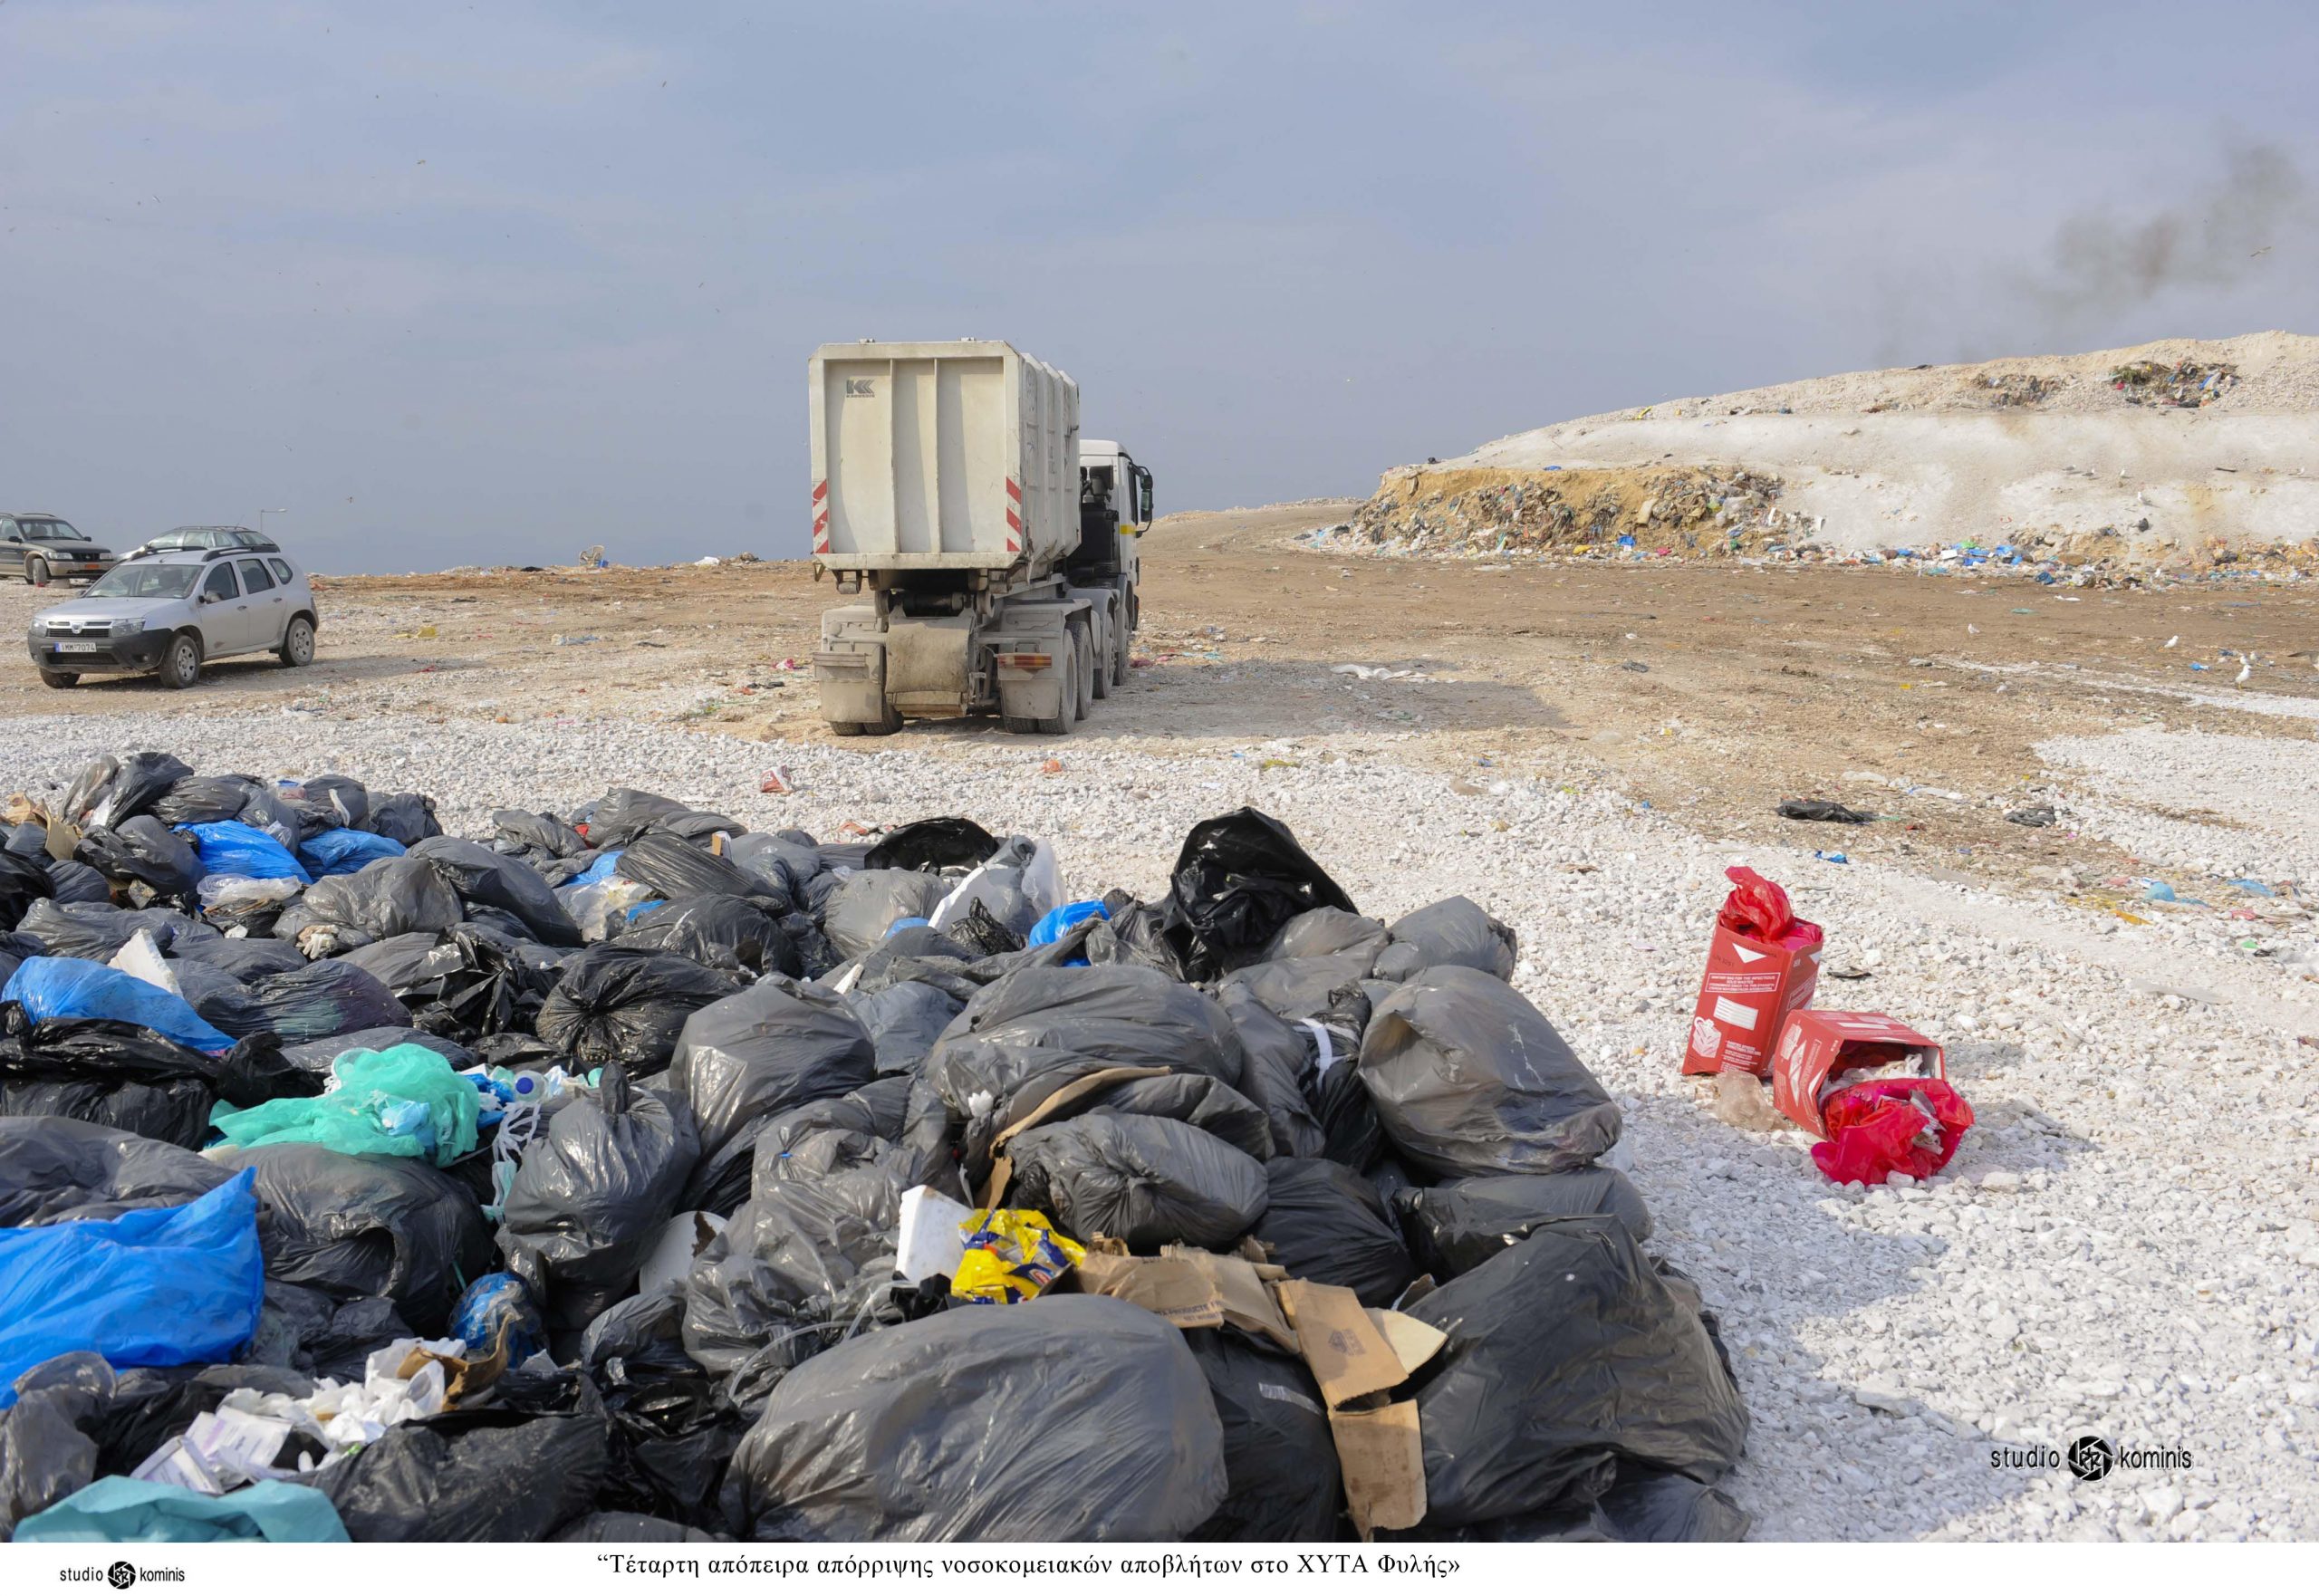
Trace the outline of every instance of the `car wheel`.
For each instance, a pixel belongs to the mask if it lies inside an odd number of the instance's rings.
[[[199,679],[202,659],[201,642],[196,634],[189,630],[178,634],[171,640],[157,669],[157,675],[163,685],[174,689],[189,688]]]
[[[34,587],[45,587],[50,585],[52,578],[50,568],[44,559],[35,556],[26,559],[25,576],[28,585]]]
[[[298,668],[311,664],[314,655],[316,639],[313,625],[304,615],[298,615],[291,620],[277,655],[285,667]]]
[[[43,685],[52,688],[64,689],[75,687],[81,679],[79,673],[42,668],[39,673]]]

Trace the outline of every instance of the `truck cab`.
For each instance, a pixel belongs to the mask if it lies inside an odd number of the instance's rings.
[[[1138,625],[1140,607],[1136,591],[1139,578],[1138,541],[1153,519],[1153,479],[1150,471],[1135,462],[1122,446],[1112,440],[1082,439],[1079,449],[1080,491],[1080,539],[1065,567],[1073,590],[1108,590],[1117,596],[1111,611],[1125,624],[1106,627],[1103,640],[1117,680],[1124,680],[1130,637]]]

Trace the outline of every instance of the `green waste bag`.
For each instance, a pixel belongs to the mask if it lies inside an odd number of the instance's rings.
[[[351,1050],[339,1056],[332,1068],[333,1086],[319,1098],[279,1099],[245,1110],[217,1109],[211,1121],[228,1147],[255,1148],[284,1143],[313,1143],[345,1154],[423,1158],[445,1168],[476,1149],[480,1100],[474,1085],[452,1069],[441,1054],[419,1044],[403,1043],[382,1051]]]
[[[18,1524],[14,1538],[17,1543],[46,1542],[187,1543],[212,1542],[344,1543],[351,1539],[332,1501],[318,1489],[272,1480],[214,1498],[178,1485],[109,1476]]]

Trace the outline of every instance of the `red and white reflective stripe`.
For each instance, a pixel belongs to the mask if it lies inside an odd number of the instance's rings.
[[[1022,490],[1014,479],[1008,477],[1006,481],[1006,488],[1011,499],[1019,504],[1022,499]]]
[[[1009,527],[1019,533],[1022,529],[1022,524],[1019,517],[1014,510],[1010,508],[1006,514],[1005,518]]]
[[[1018,546],[1014,539],[1010,538],[1006,541],[1006,552],[1019,552]]]
[[[827,481],[825,479],[816,484],[813,491],[812,499],[813,504],[820,505],[827,494]]]

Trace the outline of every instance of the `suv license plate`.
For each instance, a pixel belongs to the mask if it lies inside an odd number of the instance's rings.
[[[110,645],[107,641],[92,640],[64,640],[54,643],[55,650],[62,653],[97,653],[109,651]]]

